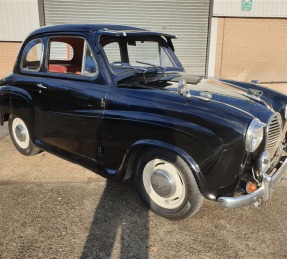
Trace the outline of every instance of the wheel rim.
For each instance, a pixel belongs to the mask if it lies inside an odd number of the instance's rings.
[[[184,181],[181,174],[174,165],[164,160],[160,159],[153,159],[144,166],[143,173],[143,184],[145,189],[151,200],[161,207],[168,209],[174,209],[179,207],[183,202],[185,198],[186,194],[186,189]]]
[[[19,147],[20,147],[23,149],[24,149],[28,148],[30,140],[29,133],[24,121],[19,118],[15,118],[12,123],[12,130],[13,136],[15,140]]]

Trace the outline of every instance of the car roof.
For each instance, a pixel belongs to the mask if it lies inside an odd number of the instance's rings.
[[[176,36],[174,35],[164,33],[156,32],[136,27],[128,26],[124,25],[108,24],[63,24],[61,25],[44,26],[32,32],[28,37],[29,38],[36,35],[54,32],[88,32],[99,31],[115,33],[122,33],[125,35],[146,35],[163,36],[171,38],[176,38]]]

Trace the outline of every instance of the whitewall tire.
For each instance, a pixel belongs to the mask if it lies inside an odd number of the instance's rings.
[[[12,115],[11,115],[9,119],[9,130],[12,141],[17,150],[22,154],[28,156],[34,155],[40,152],[40,151],[32,142],[30,137],[30,133],[26,124],[22,119],[16,116]]]
[[[156,149],[146,149],[137,161],[135,176],[135,181],[139,195],[145,204],[154,212],[166,218],[177,220],[192,216],[199,210],[203,202],[203,198],[197,184],[192,171],[185,161],[178,155],[172,152],[162,149],[154,148]]]

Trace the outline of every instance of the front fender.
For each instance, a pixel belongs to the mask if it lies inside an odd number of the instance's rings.
[[[183,150],[180,148],[165,142],[160,141],[151,139],[144,139],[135,142],[131,146],[127,151],[120,168],[118,171],[119,175],[123,175],[124,171],[126,171],[126,174],[123,177],[127,179],[128,178],[133,174],[133,170],[134,166],[131,170],[126,170],[126,165],[131,161],[133,165],[133,154],[135,154],[136,150],[139,150],[143,148],[149,147],[160,148],[168,150],[177,154],[188,164],[194,175],[199,187],[201,191],[206,197],[210,198],[208,193],[207,190],[204,178],[201,172],[199,167],[192,157]]]

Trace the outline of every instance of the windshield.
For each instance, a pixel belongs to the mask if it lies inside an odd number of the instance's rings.
[[[170,71],[174,70],[179,71],[184,71],[179,61],[173,52],[168,46],[166,42],[163,38],[159,37],[118,37],[102,36],[101,41],[101,45],[102,45],[108,61],[110,65],[114,72],[118,73],[126,69],[139,69],[143,70],[143,68],[147,69],[151,67],[158,68],[165,71]]]

